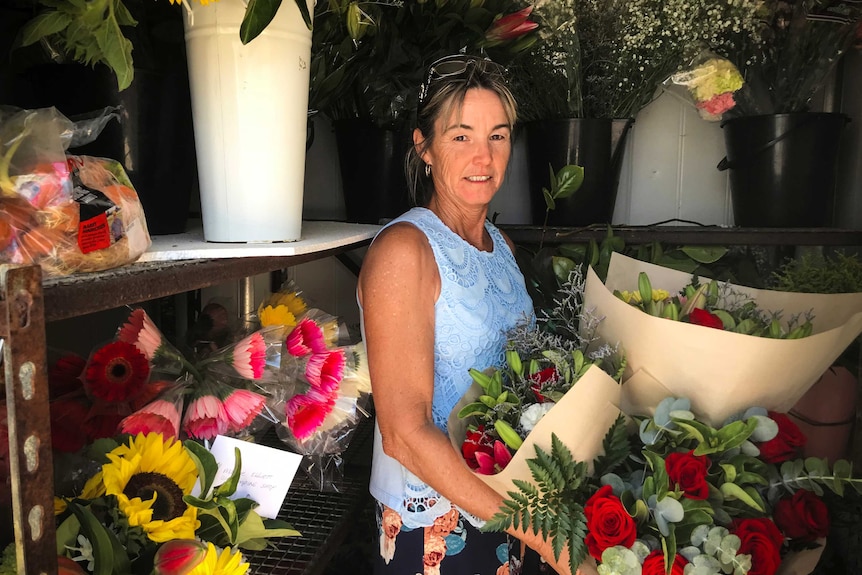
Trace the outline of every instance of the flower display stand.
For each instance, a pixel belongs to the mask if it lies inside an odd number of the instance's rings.
[[[45,322],[85,315],[283,269],[367,246],[380,226],[308,221],[302,241],[285,244],[223,246],[206,242],[200,232],[187,240],[199,251],[170,250],[183,236],[162,236],[139,262],[107,271],[43,280],[40,267],[0,264],[0,340],[9,424],[9,445],[14,535],[18,552],[18,573],[49,574],[58,572],[53,504],[54,488],[49,422]],[[270,570],[267,557],[251,559],[255,574],[266,573],[316,575],[322,572],[326,555],[332,553],[365,489],[361,473],[350,477],[345,492],[337,495],[320,494],[300,479],[281,510],[305,535],[282,544],[280,560],[294,565]]]

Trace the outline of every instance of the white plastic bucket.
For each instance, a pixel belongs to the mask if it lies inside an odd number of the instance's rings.
[[[303,191],[304,187],[311,31],[306,27],[294,0],[284,0],[273,20],[259,36],[244,46],[239,39],[239,29],[245,10],[245,2],[238,0],[222,0],[203,6],[196,2],[187,3],[194,9],[184,11],[185,31],[202,212],[205,240],[215,242],[264,242],[297,241],[301,235]],[[309,0],[309,10],[313,11],[313,0]]]

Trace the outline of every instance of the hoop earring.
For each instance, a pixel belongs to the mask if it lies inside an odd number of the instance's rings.
[[[424,169],[426,177],[430,178],[431,176],[431,164],[425,164],[425,169]]]

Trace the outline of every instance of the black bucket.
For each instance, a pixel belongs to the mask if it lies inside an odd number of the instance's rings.
[[[733,118],[722,123],[726,147],[727,156],[718,166],[719,170],[729,170],[735,225],[745,227],[829,227],[833,224],[836,172],[841,133],[850,118],[840,113],[793,113]]]
[[[405,160],[408,149],[412,144],[412,131],[405,129],[396,131],[377,127],[370,121],[358,119],[333,121],[336,138],[347,222],[379,224],[383,220],[395,218],[409,209],[410,204],[405,173]]]
[[[555,173],[566,165],[574,164],[584,168],[584,180],[581,188],[570,197],[557,201],[555,209],[548,213],[548,226],[585,226],[598,223],[611,223],[615,204],[626,138],[632,124],[633,119],[621,119],[617,120],[584,118],[579,119],[545,120],[529,122],[525,125],[532,220],[534,224],[541,225],[545,222],[546,206],[542,189],[550,187],[550,168]]]

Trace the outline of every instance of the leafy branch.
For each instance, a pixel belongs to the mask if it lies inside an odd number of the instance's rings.
[[[535,446],[536,458],[527,460],[535,484],[520,480],[512,480],[519,491],[509,491],[510,500],[504,500],[502,508],[482,527],[486,531],[504,531],[510,527],[521,528],[525,531],[531,530],[551,542],[556,560],[560,558],[564,546],[568,548],[570,569],[574,573],[587,556],[586,540],[586,519],[583,506],[579,503],[589,491],[587,465],[582,462],[576,462],[567,447],[553,434],[550,454]]]

